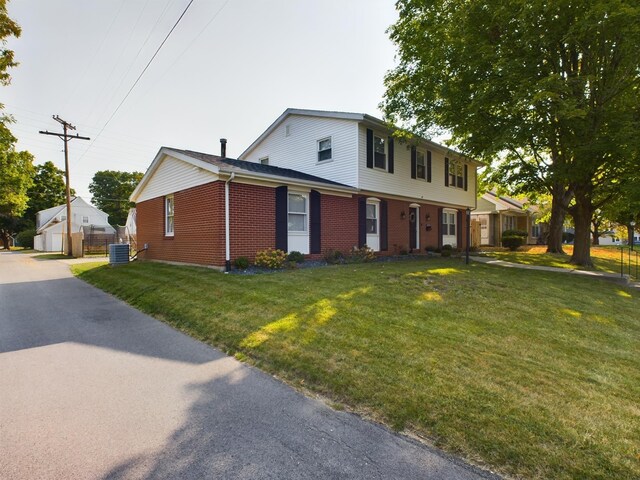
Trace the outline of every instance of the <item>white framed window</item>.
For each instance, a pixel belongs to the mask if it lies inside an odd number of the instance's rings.
[[[444,211],[442,215],[443,215],[442,221],[443,225],[443,235],[456,236],[456,214],[454,213]]]
[[[516,217],[511,215],[503,217],[503,230],[515,230],[517,227]]]
[[[318,162],[322,162],[332,160],[332,137],[328,137],[317,141],[318,157]]]
[[[88,224],[89,222],[89,217],[87,216],[83,216],[83,223]]]
[[[308,229],[308,202],[307,195],[299,193],[294,193],[290,192],[288,195],[288,232],[296,232],[305,233]]]
[[[531,228],[531,235],[533,238],[537,238],[540,237],[540,225],[538,224],[533,224]]]
[[[267,156],[268,157],[263,157],[259,159],[259,163],[263,165],[269,165],[269,157]]]
[[[425,180],[426,178],[425,156],[424,152],[418,150],[416,153],[416,178]]]
[[[387,169],[386,152],[386,142],[384,138],[376,135],[375,134],[373,140],[374,146],[374,167],[386,170]]]
[[[60,220],[61,221],[66,221],[67,218],[66,215],[61,215]]]
[[[366,207],[366,233],[369,235],[373,235],[378,234],[379,228],[379,204],[377,203],[367,202]]]
[[[174,195],[167,195],[165,198],[165,236],[174,236]]]
[[[454,161],[450,161],[449,166],[449,187],[464,189],[464,167],[462,163]]]

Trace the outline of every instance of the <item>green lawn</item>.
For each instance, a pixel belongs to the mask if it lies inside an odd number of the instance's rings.
[[[546,246],[529,246],[521,247],[517,252],[512,252],[505,249],[497,249],[483,252],[482,255],[494,257],[506,261],[531,265],[536,265],[572,269],[581,269],[581,267],[568,263],[574,247],[570,245],[564,246],[565,254],[550,254],[546,253]],[[620,247],[596,247],[591,247],[591,254],[594,265],[594,270],[612,273],[620,273],[620,268],[621,256]],[[624,257],[624,273],[628,273],[628,250],[625,250]],[[632,261],[632,274],[635,274],[635,261],[633,256]]]
[[[448,451],[515,477],[564,479],[640,479],[640,293],[605,281],[570,277],[555,273],[528,271],[464,263],[454,258],[338,266],[253,276],[225,275],[208,269],[139,262],[116,268],[86,264],[74,265],[75,274],[177,328],[280,377],[295,386],[325,395],[331,402],[382,421],[396,429],[414,432]]]

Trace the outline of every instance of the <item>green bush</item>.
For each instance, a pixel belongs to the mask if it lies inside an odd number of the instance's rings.
[[[268,248],[268,249],[257,252],[255,260],[255,264],[258,266],[271,269],[279,269],[283,267],[285,260],[286,262],[287,255],[284,251],[277,249]]]
[[[453,249],[452,245],[448,244],[444,245],[443,245],[441,249],[441,256],[444,257],[449,257],[452,255]]]
[[[511,251],[517,251],[519,247],[524,244],[524,238],[520,236],[502,236],[502,246],[507,248]]]
[[[36,233],[35,229],[29,229],[21,232],[16,236],[16,240],[19,246],[30,249],[33,249],[34,245],[34,237]]]
[[[287,259],[290,262],[298,263],[302,263],[306,260],[304,256],[301,252],[297,251],[293,251],[288,254]]]
[[[527,232],[516,230],[505,230],[502,235],[502,246],[507,248],[512,251],[515,251],[526,242],[527,236]]]
[[[346,260],[348,263],[363,263],[370,262],[376,259],[375,253],[369,246],[363,245],[365,246],[358,248],[354,246]]]
[[[249,261],[247,257],[240,256],[242,257],[237,257],[234,261],[234,265],[236,269],[242,270],[246,270],[249,266]]]
[[[337,250],[330,249],[324,252],[324,260],[329,264],[341,264],[345,263],[345,256],[342,252]]]

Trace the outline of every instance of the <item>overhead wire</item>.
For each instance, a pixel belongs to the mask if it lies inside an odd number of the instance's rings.
[[[79,161],[85,156],[95,142],[100,136],[106,127],[115,116],[124,103],[158,54],[166,42],[178,25],[187,12],[195,0],[190,0],[189,2],[179,17],[156,50],[129,90],[100,130],[83,153],[78,160]]]

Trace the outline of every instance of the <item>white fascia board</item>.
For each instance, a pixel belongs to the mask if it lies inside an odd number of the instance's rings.
[[[142,191],[143,191],[146,185],[166,156],[170,156],[207,171],[218,174],[220,169],[216,166],[181,153],[168,147],[161,147],[139,183],[130,196],[129,201],[136,203],[137,199]]]

